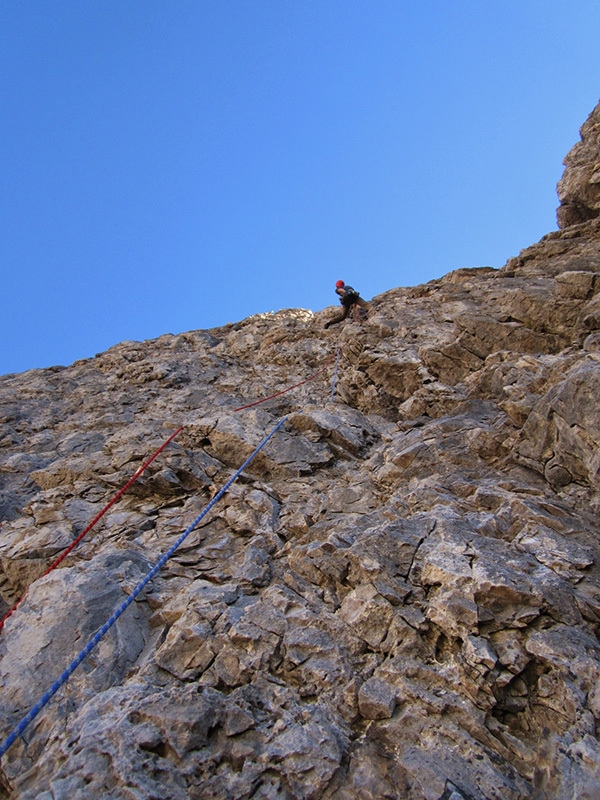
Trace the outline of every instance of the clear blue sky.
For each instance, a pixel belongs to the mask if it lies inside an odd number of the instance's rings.
[[[596,0],[161,0],[5,0],[0,3],[0,268],[2,296],[0,374],[72,362],[127,339],[139,340],[237,321],[255,313],[297,306],[317,310],[337,303],[332,284],[341,277],[368,298],[396,286],[417,285],[461,266],[498,266],[555,227],[556,184],[562,173],[562,159],[579,137],[579,128],[600,98],[600,3]]]

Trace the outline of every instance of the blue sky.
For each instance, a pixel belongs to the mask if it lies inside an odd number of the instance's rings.
[[[594,0],[130,0],[5,0],[0,5],[0,269],[2,294],[0,374],[60,364],[91,356],[119,342],[235,322],[255,313],[296,306],[318,310],[335,303],[334,282],[341,277],[368,298],[394,287],[416,285],[463,266],[498,266],[555,227],[556,184],[562,173],[562,160],[600,96],[600,3]]]

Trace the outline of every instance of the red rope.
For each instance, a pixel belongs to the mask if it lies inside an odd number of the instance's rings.
[[[325,365],[321,370],[302,381],[298,383],[272,395],[234,409],[233,412],[237,412],[257,405],[282,395],[312,380],[325,372],[331,363],[335,360],[336,356],[334,355]]]
[[[135,473],[129,480],[76,538],[46,570],[40,577],[44,577],[58,567],[62,562],[112,506],[116,503],[127,490],[183,428],[179,427],[153,454]],[[339,352],[339,342],[338,345],[338,353],[328,360],[322,369],[302,381],[272,395],[234,409],[233,412],[237,412],[260,404],[280,396],[314,379],[325,372],[330,365],[336,359]],[[4,623],[13,613],[24,599],[26,592],[12,607],[0,621],[0,630],[2,630]]]
[[[114,496],[108,503],[76,538],[46,570],[40,577],[40,578],[45,576],[58,567],[61,563],[110,508],[118,501],[127,490],[147,468],[164,449],[183,429],[183,427],[179,427],[153,454],[146,462],[142,464],[130,479]],[[11,608],[0,621],[0,630],[2,629],[5,622],[13,613],[23,600],[26,592]]]

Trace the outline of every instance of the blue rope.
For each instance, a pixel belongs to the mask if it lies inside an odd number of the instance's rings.
[[[106,622],[94,635],[83,649],[15,728],[0,746],[0,757],[4,755],[16,740],[65,683],[71,675],[129,606],[177,549],[202,519],[206,515],[243,471],[283,424],[288,417],[283,417],[231,478],[227,482],[197,517],[162,557]]]
[[[335,366],[333,381],[331,395],[331,402],[333,402],[337,378],[339,358],[341,347],[338,341],[338,346],[337,350]]]

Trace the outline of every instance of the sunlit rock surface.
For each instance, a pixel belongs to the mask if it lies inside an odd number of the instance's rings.
[[[582,127],[580,133],[580,140],[569,152],[564,161],[566,169],[558,185],[558,193],[562,204],[556,213],[560,228],[584,222],[589,219],[597,218],[600,214],[600,104],[592,112]]]
[[[600,796],[600,519],[600,219],[597,214],[572,215],[579,197],[593,210],[598,108],[582,129],[583,143],[570,152],[561,186],[561,227],[501,268],[460,269],[420,287],[394,289],[373,299],[369,319],[323,330],[331,311],[289,310],[143,343],[126,342],[75,365],[0,377],[1,462],[0,588],[4,611],[27,589],[26,598],[0,632],[0,703],[5,737],[284,414],[285,425],[207,516],[1,761],[11,797],[47,800],[190,798],[477,800],[535,798],[596,798]],[[184,429],[57,570],[40,579],[39,575],[178,426]],[[329,363],[327,371],[283,396],[241,411],[235,409],[305,380]],[[331,393],[338,338],[341,350],[334,402]]]

